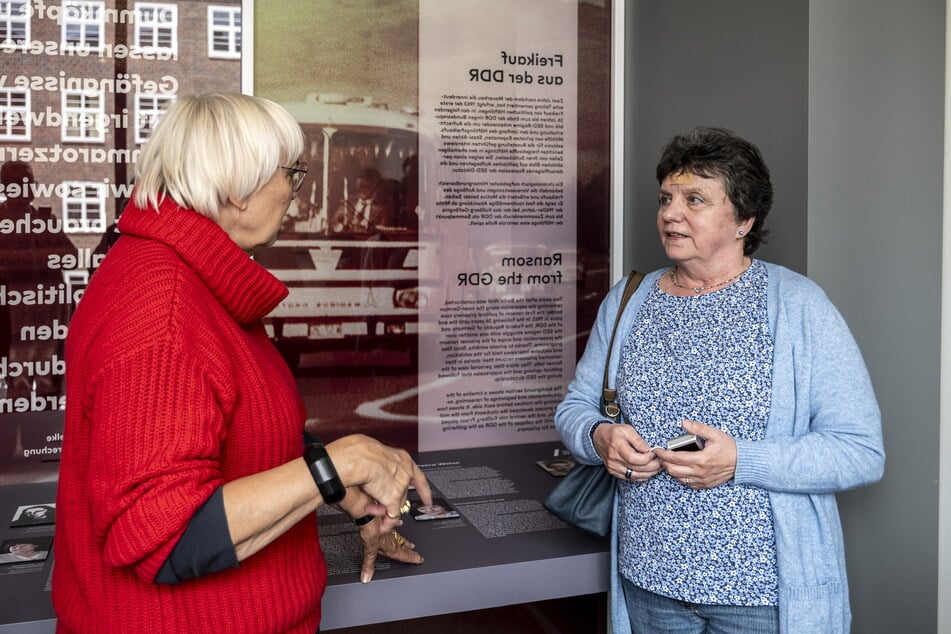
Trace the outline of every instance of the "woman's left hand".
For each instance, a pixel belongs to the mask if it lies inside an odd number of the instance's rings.
[[[671,451],[664,449],[655,449],[655,455],[659,458],[664,469],[674,478],[691,489],[705,489],[715,487],[733,478],[735,472],[737,456],[736,444],[732,437],[719,429],[696,421],[684,420],[681,425],[685,431],[701,437],[706,441],[702,451]]]
[[[367,583],[372,579],[378,554],[383,554],[391,559],[405,563],[419,564],[423,562],[423,558],[415,549],[415,545],[404,538],[397,530],[403,523],[401,519],[391,519],[386,514],[386,507],[374,501],[357,487],[349,487],[341,506],[344,511],[350,514],[354,520],[370,516],[374,519],[360,525],[360,538],[363,544],[363,560],[360,577],[362,583]]]
[[[393,560],[405,563],[418,564],[423,563],[424,559],[415,549],[415,545],[397,532],[397,527],[403,524],[402,520],[390,520],[383,515],[360,527],[360,537],[363,543],[364,555],[360,578],[362,583],[368,583],[372,578],[375,564],[378,554],[382,554]],[[391,523],[396,525],[392,528],[387,528]]]

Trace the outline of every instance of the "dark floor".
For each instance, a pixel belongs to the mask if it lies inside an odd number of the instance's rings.
[[[333,630],[327,634],[417,634],[421,632],[432,632],[442,634],[603,634],[606,630],[606,594],[596,594],[482,610]]]

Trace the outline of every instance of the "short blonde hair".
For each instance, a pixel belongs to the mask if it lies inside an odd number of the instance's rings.
[[[162,116],[138,158],[136,169],[135,204],[140,207],[157,207],[166,195],[180,206],[191,209],[217,221],[219,209],[227,203],[229,195],[242,202],[259,190],[269,181],[280,166],[293,166],[303,153],[305,141],[301,127],[285,109],[272,101],[238,93],[208,93],[179,97]]]

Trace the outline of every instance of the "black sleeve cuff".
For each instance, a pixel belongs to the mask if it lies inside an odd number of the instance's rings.
[[[195,513],[184,533],[155,578],[155,583],[176,584],[188,579],[200,577],[226,569],[239,567],[239,562],[232,543],[223,504],[223,491],[220,486]]]

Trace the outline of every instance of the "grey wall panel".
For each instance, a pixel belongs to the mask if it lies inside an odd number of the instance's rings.
[[[755,255],[805,273],[808,43],[808,5],[804,2],[745,0],[706,2],[701,0],[639,1],[627,3],[626,62],[626,96],[625,269],[635,266],[650,270],[667,264],[655,229],[657,184],[654,169],[664,144],[675,134],[700,125],[728,127],[759,146],[771,170],[775,189],[775,204],[767,223],[773,237]]]
[[[945,0],[919,0],[898,3],[890,0],[826,0],[811,2],[810,27],[809,192],[808,271],[820,283],[846,317],[866,357],[882,410],[887,452],[886,475],[879,485],[839,496],[846,536],[855,632],[935,632],[937,623],[938,437],[940,311],[943,156]]]
[[[702,0],[638,1],[627,3],[625,242],[625,265],[649,269],[666,264],[654,228],[656,182],[652,172],[662,145],[676,132],[697,125],[725,125],[759,144],[772,170],[777,202],[768,223],[774,236],[757,255],[807,273],[824,288],[848,320],[866,358],[883,412],[887,458],[886,475],[882,483],[838,496],[846,537],[855,632],[936,631],[938,430],[943,141],[945,0],[798,0],[706,2]]]

